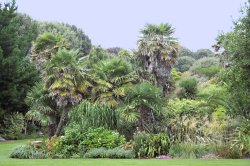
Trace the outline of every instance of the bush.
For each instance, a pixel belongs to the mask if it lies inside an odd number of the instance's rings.
[[[68,129],[67,127],[65,130],[65,136],[58,141],[58,143],[55,142],[55,140],[47,140],[46,145],[48,149],[49,153],[51,149],[51,152],[50,154],[52,158],[70,158],[73,154],[81,152],[79,150],[79,145],[81,140],[83,140],[83,132],[79,126],[77,125],[74,126]],[[57,144],[54,144],[55,143]]]
[[[7,114],[9,115],[4,115],[3,124],[4,125],[0,127],[0,134],[3,133],[2,136],[6,139],[18,139],[22,137],[22,135],[21,133],[24,127],[24,119],[23,115],[17,112],[18,113]]]
[[[45,145],[47,150],[50,156],[51,154],[52,156],[56,153],[56,149],[60,140],[60,138],[56,136],[52,136],[54,137],[49,138],[46,140],[45,141]]]
[[[184,91],[181,95],[180,93],[178,97],[183,98],[192,98],[196,95],[197,91],[197,85],[198,83],[196,79],[191,77],[192,78],[187,78],[183,80],[180,81],[179,86],[184,89]]]
[[[137,157],[141,158],[142,157],[155,157],[160,155],[167,154],[167,153],[169,149],[169,145],[170,143],[168,135],[166,133],[152,134],[144,132],[138,132],[134,134],[134,140],[132,146],[135,153]]]
[[[217,100],[221,99],[219,100],[226,100],[226,97],[229,95],[225,86],[221,86],[214,84],[206,84],[202,86],[199,91],[197,95],[200,98],[202,98],[206,100],[209,98],[210,100],[214,99]]]
[[[94,128],[89,128],[85,134],[84,133],[84,138],[81,142],[80,144],[84,146],[88,149],[104,147],[107,148],[114,148],[119,146],[125,143],[125,138],[123,135],[119,135],[119,133],[114,131],[102,128],[98,128],[92,129]]]
[[[199,59],[209,57],[213,57],[214,55],[214,54],[211,50],[207,49],[201,49],[197,50],[194,54],[194,58],[196,59]]]
[[[181,77],[182,73],[177,71],[176,68],[174,68],[171,70],[171,75],[173,83],[174,82],[178,81]]]
[[[216,158],[235,159],[240,158],[240,150],[235,148],[231,148],[230,145],[231,144],[217,144],[219,143],[204,144],[184,143],[178,143],[174,144],[170,147],[169,154],[172,155],[177,158],[186,159],[206,158]]]
[[[209,154],[207,154],[201,157],[203,158],[200,159],[209,160],[215,160],[220,159],[220,157],[215,155],[216,154],[211,153]]]
[[[212,77],[220,71],[219,60],[218,58],[210,57],[207,57],[200,59],[194,63],[192,67],[189,69],[196,74],[210,78]]]
[[[86,158],[106,158],[119,159],[123,158],[124,159],[130,159],[135,158],[135,156],[134,152],[133,152],[129,150],[125,150],[121,148],[118,148],[108,149],[101,147],[103,148],[95,148],[88,151],[86,153],[84,156]]]
[[[177,158],[186,159],[193,159],[200,158],[208,153],[208,150],[206,149],[206,145],[202,144],[183,143],[182,143],[178,143],[174,144],[170,147],[169,154]]]
[[[242,156],[246,156],[250,155],[250,125],[249,120],[245,119],[241,119],[241,124],[239,128],[237,128],[235,134],[232,146],[232,148],[235,148],[240,150]]]
[[[180,46],[178,50],[178,56],[176,57],[181,57],[185,56],[194,58],[195,54],[194,56],[194,52],[185,47],[181,46]]]
[[[119,159],[123,158],[126,159],[130,159],[135,158],[135,154],[134,152],[129,150],[125,150],[121,148],[115,148],[113,149],[109,149],[105,152],[105,156],[106,158]]]
[[[211,114],[211,109],[208,105],[206,101],[202,100],[198,100],[184,99],[181,100],[177,98],[173,99],[170,99],[167,106],[164,110],[164,117],[166,117],[166,122],[165,124],[168,130],[171,140],[171,142],[187,142],[191,140],[191,141],[195,142],[199,141],[199,137],[204,137],[203,129],[209,122],[208,116],[206,115]]]
[[[213,144],[209,145],[209,151],[217,156],[221,157],[219,158],[232,159],[236,159],[241,158],[241,153],[240,149],[239,149],[235,147],[232,148],[229,143],[225,144],[224,143],[222,144]]]
[[[184,57],[181,57],[177,59],[177,63],[176,67],[178,71],[183,72],[188,71],[191,66],[192,66],[195,61],[196,60],[191,57],[187,56],[182,56]]]
[[[98,102],[91,102],[84,100],[71,111],[69,115],[69,125],[74,124],[72,125],[78,124],[76,125],[80,125],[81,128],[85,128],[94,127],[92,128],[104,127],[110,129],[118,128],[117,127],[117,115],[115,110],[107,104],[101,104]]]
[[[13,150],[10,155],[10,158],[28,159],[43,159],[47,157],[47,156],[44,152],[40,151],[39,150],[32,147],[33,146],[25,145],[20,145],[22,146],[18,146],[14,149]]]
[[[59,140],[58,144],[56,144],[55,149],[56,149],[55,153],[55,157],[65,158],[69,158],[73,155],[78,154],[82,157],[86,151],[91,149],[104,147],[105,148],[114,148],[119,146],[125,143],[125,137],[117,132],[103,128],[90,128],[85,131],[82,130],[79,125],[75,125],[74,127],[66,128],[65,131],[65,136]]]
[[[221,67],[217,65],[215,65],[205,68],[197,68],[195,72],[197,73],[195,74],[202,75],[203,75],[209,78],[214,77],[218,72],[219,74],[219,72],[221,68]]]
[[[92,149],[86,152],[84,156],[86,158],[105,158],[105,156],[106,148],[96,148]]]

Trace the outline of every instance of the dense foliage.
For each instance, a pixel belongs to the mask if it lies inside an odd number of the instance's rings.
[[[27,112],[27,107],[25,104],[24,99],[28,90],[31,88],[38,79],[38,75],[34,67],[28,60],[27,53],[30,48],[32,40],[36,37],[36,27],[33,21],[27,16],[23,15],[19,15],[16,13],[17,7],[15,1],[10,2],[5,4],[1,4],[0,9],[0,20],[1,24],[0,29],[0,71],[1,69],[0,78],[0,129],[1,131],[4,129],[3,120],[9,114],[16,112],[24,113]],[[2,132],[0,134],[4,134]]]
[[[24,127],[24,117],[21,113],[15,112],[17,113],[8,114],[3,117],[2,126],[4,128],[0,128],[0,133],[4,133],[3,136],[8,139],[18,139]]]
[[[97,149],[92,149],[85,153],[84,157],[87,158],[103,158],[120,159],[131,159],[135,158],[135,156],[134,152],[133,152],[129,150],[125,150],[121,148],[108,149],[102,148],[95,148]]]
[[[111,149],[119,146],[125,143],[125,139],[124,136],[120,135],[117,132],[110,130],[102,128],[90,128],[87,130],[82,130],[80,126],[76,125],[74,127],[65,129],[65,136],[62,138],[53,137],[47,140],[46,145],[48,150],[49,150],[51,157],[56,158],[67,158],[72,156],[76,154],[81,156],[82,157],[88,150],[96,148],[106,148]]]
[[[139,158],[150,157],[155,157],[160,155],[167,154],[169,150],[170,141],[168,135],[165,133],[152,134],[143,132],[138,132],[134,134],[134,141],[132,145],[134,152],[135,152],[137,157]]]
[[[69,125],[75,125],[75,124],[79,125],[83,128],[96,127],[104,127],[108,129],[116,129],[118,124],[118,115],[117,111],[113,109],[110,105],[106,104],[104,104],[102,105],[96,102],[94,103],[87,101],[83,101],[77,106],[76,106],[70,114],[69,118]]]
[[[29,145],[23,145],[15,147],[15,150],[14,148],[10,155],[11,158],[26,159],[43,159],[47,157],[45,152],[44,154],[44,152],[33,147]]]
[[[100,46],[92,46],[90,40],[81,29],[69,24],[33,21],[28,15],[16,13],[17,7],[14,0],[9,3],[0,5],[0,118],[0,135],[6,139],[18,139],[22,133],[26,134],[29,128],[34,128],[33,133],[37,132],[42,133],[47,137],[38,147],[33,144],[18,147],[12,151],[10,157],[15,158],[120,158],[190,158],[216,159],[223,158],[239,158],[250,157],[250,99],[250,57],[250,30],[249,26],[250,16],[249,2],[243,10],[243,17],[236,21],[233,31],[218,36],[215,48],[216,54],[211,50],[203,48],[194,52],[180,45],[174,35],[174,29],[169,23],[153,24],[148,24],[140,30],[141,35],[138,40],[136,49],[131,51],[116,47],[105,49]]]
[[[53,34],[54,35],[59,35],[64,36],[67,41],[68,41],[68,45],[69,49],[75,50],[79,50],[79,52],[78,57],[82,57],[88,55],[91,49],[91,41],[87,35],[80,29],[75,26],[76,25],[71,25],[62,23],[54,22],[38,22],[38,34],[42,34],[46,32],[49,32]]]

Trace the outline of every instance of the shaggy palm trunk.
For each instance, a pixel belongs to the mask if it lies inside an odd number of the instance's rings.
[[[140,131],[143,131],[152,132],[154,128],[153,126],[154,124],[154,115],[151,114],[149,108],[145,107],[146,106],[141,106],[140,109],[140,117],[139,124],[138,126]]]
[[[162,60],[161,55],[159,52],[158,55],[157,54],[156,58],[153,58],[146,55],[147,56],[141,56],[144,67],[149,73],[153,73],[155,76],[157,84],[157,86],[161,87],[163,96],[165,97],[169,94],[170,88],[170,82],[171,72],[172,66],[165,61],[167,60]]]
[[[170,82],[171,72],[172,66],[169,64],[164,60],[162,60],[161,55],[161,53],[158,53],[155,64],[157,64],[154,68],[154,72],[156,76],[157,85],[162,88],[163,94],[164,98],[165,97],[169,94],[170,88]]]
[[[145,107],[143,106],[141,106],[140,111],[140,117],[138,126],[140,131],[145,131],[145,125],[147,117],[147,111]]]
[[[70,108],[69,107],[65,107],[63,110],[60,120],[56,129],[56,131],[54,135],[59,136],[60,133],[66,121],[68,114],[70,110]]]
[[[170,88],[170,82],[169,84],[170,74],[171,68],[166,68],[168,69],[162,68],[157,68],[155,74],[156,72],[156,76],[157,86],[161,87],[162,89],[163,96],[165,97],[169,94]]]
[[[57,127],[56,123],[52,124],[51,123],[48,127],[48,134],[49,138],[50,138],[55,135]]]

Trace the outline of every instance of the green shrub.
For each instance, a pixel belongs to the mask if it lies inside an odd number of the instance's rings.
[[[46,139],[44,143],[46,148],[46,151],[47,149],[49,155],[52,156],[55,154],[57,149],[56,149],[60,140],[60,138],[56,136],[53,136],[53,137]]]
[[[124,144],[125,142],[125,137],[117,132],[110,130],[102,128],[98,128],[92,129],[94,128],[89,128],[85,134],[84,133],[84,138],[81,142],[80,144],[84,146],[88,149],[104,147],[107,148],[114,148]]]
[[[144,132],[138,132],[134,134],[134,140],[132,146],[135,153],[137,157],[141,158],[142,157],[155,157],[163,154],[167,154],[167,153],[169,149],[169,143],[170,143],[168,135],[166,133],[152,134]]]
[[[240,127],[236,129],[235,135],[233,141],[232,148],[235,148],[240,150],[242,156],[245,156],[250,155],[250,121],[245,119],[242,119],[241,124],[241,126]]]
[[[218,158],[233,159],[241,158],[240,157],[240,150],[236,148],[232,148],[231,149],[230,144],[226,143],[228,144],[223,143],[223,144],[214,143],[208,144],[204,144],[184,143],[177,143],[175,144],[174,144],[170,147],[169,154],[177,158],[186,159],[191,159],[202,158],[210,156],[214,156]]]
[[[77,154],[74,154],[70,157],[73,159],[77,159],[81,158],[81,155]]]
[[[215,65],[205,68],[202,67],[198,68],[195,69],[195,73],[199,75],[203,75],[209,78],[214,77],[218,72],[219,74],[219,72],[221,68],[219,65]]]
[[[123,159],[127,158],[125,159],[130,159],[135,158],[135,156],[134,152],[133,152],[129,150],[125,150],[121,148],[118,148],[108,149],[101,147],[103,148],[95,148],[90,150],[85,153],[84,157],[87,158],[106,158],[119,159],[123,158]]]
[[[220,157],[220,158],[231,159],[236,159],[241,158],[241,152],[239,148],[235,147],[232,148],[229,143],[224,143],[222,144],[213,144],[209,145],[209,151],[214,154]]]
[[[214,57],[206,57],[202,58],[195,62],[191,68],[189,69],[196,74],[210,78],[212,77],[220,71],[221,67],[219,65],[219,59]]]
[[[142,157],[146,157],[147,155],[148,143],[149,145],[150,139],[151,137],[149,133],[142,132],[138,132],[134,134],[132,146],[133,150],[136,154],[136,156],[140,158]]]
[[[171,99],[168,101],[168,105],[164,109],[164,117],[166,117],[166,122],[165,124],[168,130],[171,140],[171,142],[187,142],[191,140],[191,141],[195,142],[199,141],[199,137],[204,137],[204,133],[203,131],[209,121],[209,120],[207,115],[211,114],[211,109],[208,105],[206,101],[202,100],[181,99],[175,98],[176,99]]]
[[[186,159],[193,159],[200,158],[205,155],[208,154],[208,149],[207,151],[206,145],[202,144],[184,143],[177,143],[175,144],[174,144],[170,147],[169,154],[177,158]]]
[[[180,57],[177,59],[177,63],[176,67],[178,71],[183,72],[188,71],[191,66],[192,66],[195,61],[196,60],[191,57],[187,56],[182,56],[184,57]]]
[[[216,100],[226,100],[226,97],[229,95],[225,86],[221,86],[214,84],[207,84],[203,86],[202,86],[199,91],[197,95],[200,98],[204,98],[202,99],[208,100],[208,97],[210,101],[211,99],[214,103],[218,103],[220,102]]]
[[[80,103],[80,104],[75,107],[74,108],[70,113],[69,118],[69,125],[75,124],[80,125],[81,128],[85,128],[94,127],[92,128],[104,127],[110,129],[118,128],[117,127],[117,115],[115,110],[107,104],[101,104],[98,102],[91,102],[84,100]]]
[[[125,142],[125,137],[117,132],[103,128],[90,128],[85,131],[83,131],[79,125],[75,125],[74,127],[66,128],[65,131],[65,136],[59,140],[60,141],[56,144],[55,151],[55,157],[66,158],[70,158],[72,155],[77,154],[81,156],[83,156],[87,150],[104,147],[105,148],[114,148],[124,144]]]
[[[105,158],[106,148],[95,148],[93,149],[92,149],[86,152],[84,156],[86,158]]]
[[[36,150],[32,157],[32,159],[44,159],[48,158],[48,154],[45,154],[47,153],[41,150]]]
[[[24,119],[23,115],[17,112],[18,113],[7,114],[9,115],[4,115],[3,122],[3,126],[0,127],[0,134],[3,133],[2,136],[6,139],[17,139],[22,138],[22,134],[21,133],[24,127]]]
[[[10,155],[10,158],[28,159],[43,159],[47,157],[47,156],[43,151],[39,151],[39,150],[32,147],[33,146],[26,145],[22,145],[20,146],[16,146],[18,147],[14,148]]]
[[[172,79],[174,82],[178,81],[181,77],[182,73],[176,70],[176,68],[173,68],[171,71],[171,75]]]
[[[30,146],[26,145],[23,145],[15,147],[15,150],[14,148],[10,155],[11,158],[15,158],[26,159],[32,158],[31,157],[34,153],[34,148],[33,148]]]
[[[78,153],[79,153],[79,147],[80,141],[84,139],[84,135],[82,130],[81,130],[80,126],[76,125],[70,128],[66,128],[64,137],[58,140],[58,142],[57,143],[55,138],[55,140],[51,140],[46,142],[46,145],[50,154],[52,158],[70,158],[73,154]]]
[[[196,51],[193,56],[195,59],[200,59],[205,58],[214,57],[214,54],[211,50],[207,49],[200,49]]]
[[[129,150],[125,150],[121,148],[113,148],[115,149],[110,149],[106,150],[105,155],[106,158],[119,159],[123,158],[126,159],[130,159],[135,158],[135,154],[134,152]]]
[[[191,77],[192,78],[187,78],[183,80],[180,81],[179,86],[184,89],[184,91],[180,96],[180,93],[178,97],[183,98],[192,98],[196,95],[197,91],[197,85],[198,83],[196,79]]]

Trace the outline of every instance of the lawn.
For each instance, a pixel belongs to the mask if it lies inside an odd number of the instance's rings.
[[[157,159],[146,159],[142,160],[134,159],[135,160],[123,159],[38,159],[12,159],[8,158],[8,156],[10,152],[14,147],[18,145],[22,145],[27,143],[27,139],[26,141],[16,141],[4,142],[0,142],[0,166],[56,166],[79,166],[77,165],[86,166],[249,166],[250,164],[250,160],[181,160],[173,159],[169,160]]]

